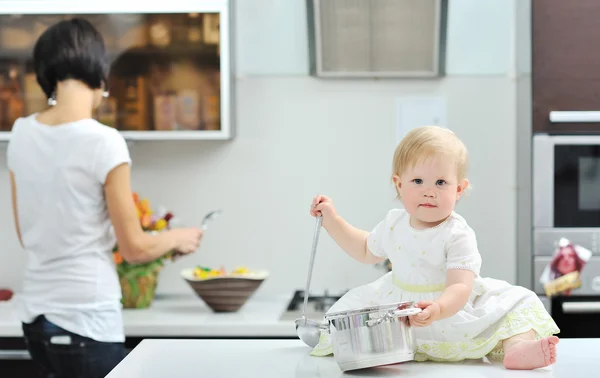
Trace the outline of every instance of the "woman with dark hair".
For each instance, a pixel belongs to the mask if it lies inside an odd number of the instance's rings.
[[[139,223],[130,185],[130,157],[126,143],[118,131],[95,121],[92,116],[105,94],[109,66],[102,37],[90,23],[83,19],[74,19],[60,22],[49,28],[41,35],[34,48],[33,59],[38,82],[48,98],[49,109],[17,120],[13,127],[7,153],[15,224],[17,233],[28,259],[21,293],[17,296],[18,310],[29,352],[48,377],[105,377],[125,355],[120,286],[112,255],[112,248],[118,241],[120,252],[127,261],[140,263],[153,260],[172,250],[180,254],[189,254],[198,248],[203,232],[197,228],[172,229],[153,236],[144,232]]]

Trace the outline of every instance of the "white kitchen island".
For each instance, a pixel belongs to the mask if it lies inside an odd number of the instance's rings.
[[[558,362],[550,367],[533,371],[520,371],[506,370],[499,361],[491,363],[481,360],[476,360],[459,363],[412,362],[343,373],[338,367],[333,357],[313,357],[309,355],[309,348],[298,340],[143,340],[106,378],[162,378],[195,377],[228,378],[237,377],[284,378],[291,377],[298,378],[354,376],[365,377],[392,377],[493,378],[563,378],[596,377],[600,371],[600,339],[563,339],[558,345]]]

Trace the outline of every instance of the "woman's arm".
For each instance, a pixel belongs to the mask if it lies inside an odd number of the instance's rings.
[[[154,260],[172,250],[176,250],[183,253],[190,253],[196,249],[202,234],[202,230],[194,228],[184,229],[174,229],[161,232],[155,235],[151,235],[143,231],[139,221],[135,204],[133,200],[130,179],[130,166],[125,163],[116,167],[108,173],[105,183],[104,188],[108,211],[114,228],[120,253],[127,262],[134,263],[142,263]]]
[[[16,182],[15,184],[14,172],[9,171],[11,190],[11,195],[13,214],[14,222],[19,241],[22,247],[24,247],[22,239],[19,221],[17,203]]]

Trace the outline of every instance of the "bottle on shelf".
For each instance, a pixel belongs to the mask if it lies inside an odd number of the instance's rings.
[[[19,83],[19,70],[15,67],[9,67],[7,74],[2,74],[2,80],[0,83],[0,109],[0,129],[3,131],[10,131],[16,120],[24,115],[24,109],[23,92]]]

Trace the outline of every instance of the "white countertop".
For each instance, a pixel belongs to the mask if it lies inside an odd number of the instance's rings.
[[[189,294],[168,294],[158,295],[150,308],[146,309],[125,309],[123,312],[125,331],[127,337],[277,337],[297,337],[293,320],[280,321],[281,314],[285,311],[291,296],[268,297],[255,295],[237,312],[231,313],[214,313],[208,306],[191,291]],[[21,325],[16,315],[15,306],[15,300],[0,303],[0,337],[22,337]]]
[[[205,377],[217,378],[244,377],[279,378],[338,377],[343,376],[382,377],[397,376],[402,377],[489,378],[573,378],[594,376],[600,367],[599,351],[600,347],[600,339],[562,339],[557,346],[557,363],[549,367],[532,371],[518,371],[505,369],[500,362],[489,363],[482,360],[474,360],[456,363],[410,362],[342,373],[332,357],[313,357],[309,355],[309,349],[300,340],[143,340],[106,378]]]

